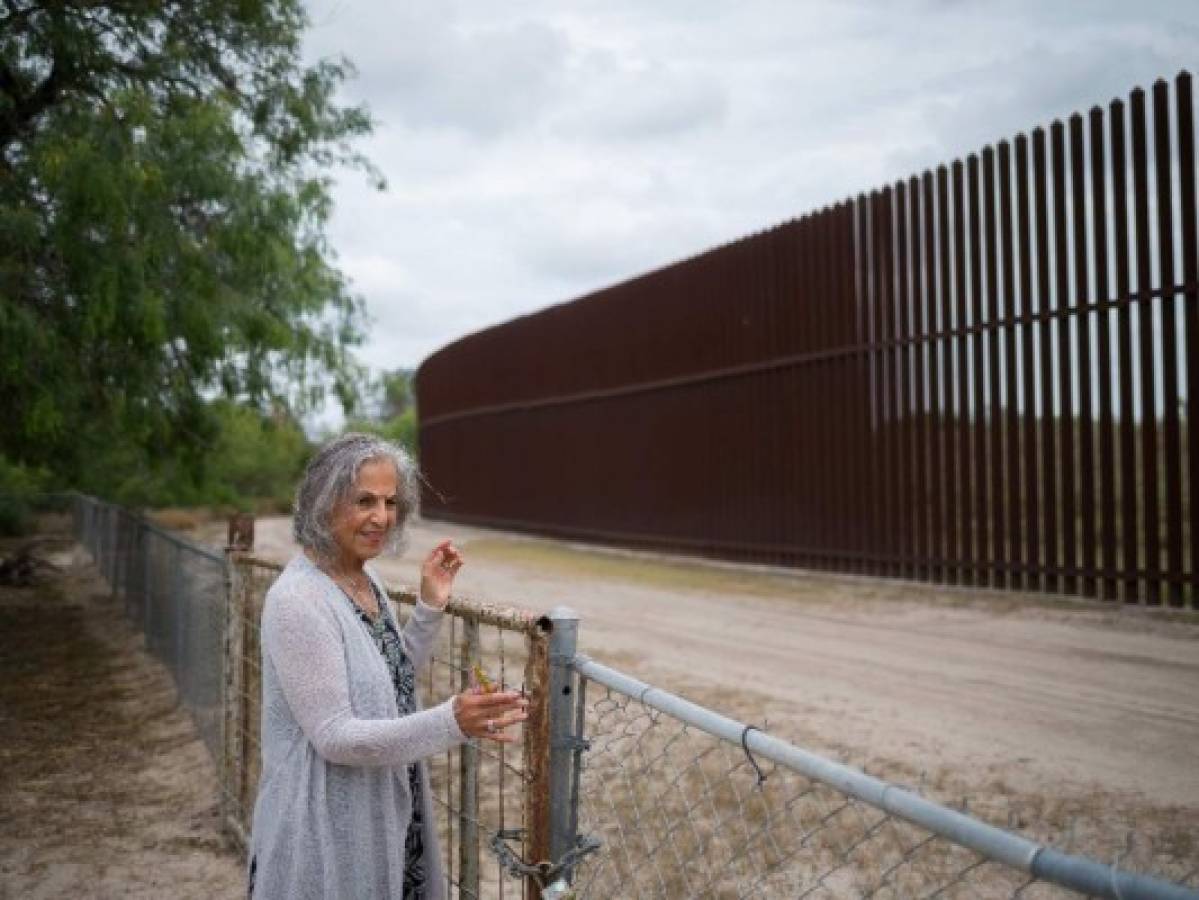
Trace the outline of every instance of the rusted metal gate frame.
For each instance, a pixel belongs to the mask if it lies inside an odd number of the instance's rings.
[[[260,721],[251,706],[261,687],[255,674],[261,652],[257,636],[263,596],[252,590],[247,571],[251,568],[279,572],[283,566],[233,549],[227,552],[225,666],[220,770],[223,827],[244,847],[248,844],[259,767],[258,748],[245,741],[246,735],[259,733]],[[478,651],[478,626],[489,625],[524,636],[527,654],[523,681],[530,698],[529,717],[523,726],[523,762],[525,778],[526,833],[523,844],[530,864],[551,859],[550,781],[549,652],[550,621],[543,616],[508,607],[451,599],[445,613],[463,620],[465,649]],[[477,823],[471,813],[478,808],[477,753],[470,744],[463,744],[460,759],[458,838],[461,896],[478,896],[479,860],[471,849],[477,850]],[[390,591],[392,600],[413,606],[418,596],[410,591]],[[528,877],[525,889],[526,896],[536,899],[541,894],[537,879]],[[462,689],[468,686],[468,673],[462,672]]]

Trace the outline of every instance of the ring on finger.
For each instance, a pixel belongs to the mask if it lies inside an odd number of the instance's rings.
[[[492,719],[488,719],[485,724],[486,732],[489,734],[495,734],[497,730],[495,721]]]

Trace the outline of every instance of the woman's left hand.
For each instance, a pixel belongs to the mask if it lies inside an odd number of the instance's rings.
[[[448,602],[454,578],[463,564],[462,556],[449,539],[442,541],[431,551],[422,564],[421,573],[420,598],[426,604],[441,610]]]

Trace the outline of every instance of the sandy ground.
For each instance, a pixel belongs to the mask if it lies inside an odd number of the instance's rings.
[[[1199,870],[1199,615],[1108,608],[1102,604],[871,580],[785,573],[605,550],[434,522],[416,522],[404,555],[379,562],[393,586],[414,583],[419,558],[442,536],[452,536],[466,556],[458,591],[463,596],[542,611],[565,604],[581,615],[580,650],[607,664],[746,722],[763,723],[775,734],[955,804],[965,798],[1000,824],[1021,823],[1035,836],[1110,861],[1123,852],[1130,835],[1141,865],[1176,879]],[[287,519],[264,519],[257,525],[257,554],[282,560],[293,552]]]
[[[144,651],[141,635],[129,625],[118,602],[114,602],[85,554],[65,537],[39,541],[38,552],[59,570],[42,569],[33,586],[0,587],[0,898],[182,898],[237,897],[244,891],[242,855],[228,846],[219,829],[215,769],[189,715],[179,706],[168,670]],[[0,555],[18,542],[4,542]]]
[[[1195,808],[1199,827],[1199,620],[1168,620],[1141,610],[1114,612],[1088,604],[1055,605],[1040,597],[1023,609],[1016,599],[993,592],[953,592],[928,586],[815,576],[789,576],[582,547],[430,522],[414,525],[406,553],[379,566],[395,585],[413,583],[418,558],[442,535],[453,537],[468,559],[458,581],[461,595],[543,611],[564,604],[580,614],[580,649],[597,660],[701,702],[709,696],[770,721],[778,731],[807,735],[807,740],[836,748],[871,748],[854,755],[907,761],[916,770],[936,764],[1003,774],[1021,785],[1075,782],[1138,795],[1150,803],[1180,803]],[[260,520],[257,553],[269,558],[283,559],[291,552],[286,520]]]
[[[453,536],[468,559],[459,581],[460,595],[542,611],[566,604],[581,614],[580,649],[599,660],[747,722],[768,722],[770,732],[951,802],[969,796],[973,811],[1082,853],[1111,861],[1132,832],[1138,868],[1194,884],[1199,850],[1199,619],[1025,597],[733,567],[608,551],[471,528],[417,522],[404,555],[379,564],[394,587],[413,582],[417,560],[442,536]],[[62,571],[45,574],[37,585],[0,591],[0,897],[237,897],[242,889],[241,859],[219,836],[213,767],[163,668],[142,650],[142,642],[78,551],[61,539],[46,550]],[[292,553],[287,519],[259,520],[257,555],[283,560]]]

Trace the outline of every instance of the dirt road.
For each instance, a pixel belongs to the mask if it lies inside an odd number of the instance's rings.
[[[892,779],[916,783],[941,800],[969,799],[1061,833],[1087,831],[1092,852],[1113,859],[1131,829],[1139,840],[1170,842],[1181,865],[1199,860],[1199,684],[1199,616],[1165,617],[1141,610],[1112,610],[1099,605],[872,580],[783,574],[615,552],[438,523],[416,523],[404,556],[380,563],[393,585],[413,583],[418,559],[443,535],[455,538],[468,560],[459,580],[462,595],[541,610],[564,604],[581,614],[580,649],[596,659],[748,722],[769,721],[769,730],[817,752],[833,755]],[[285,519],[258,521],[258,553],[283,560],[293,551]]]
[[[1075,604],[873,581],[774,573],[607,551],[435,523],[416,524],[405,556],[380,564],[394,587],[414,580],[417,560],[443,535],[455,537],[468,559],[459,584],[463,595],[540,610],[568,604],[582,615],[581,649],[595,658],[747,722],[769,721],[769,731],[951,802],[969,796],[971,811],[1080,853],[1113,861],[1133,834],[1132,867],[1180,880],[1199,866],[1199,621]],[[175,698],[169,674],[142,650],[142,641],[81,556],[65,540],[54,558],[64,571],[41,588],[5,588],[0,596],[0,896],[236,897],[241,892],[241,855],[227,850],[217,829],[214,775],[209,757]],[[258,554],[283,560],[293,552],[287,519],[258,521]]]
[[[33,585],[0,587],[0,898],[199,898],[240,896],[244,891],[243,855],[230,847],[219,829],[215,767],[186,710],[178,705],[170,672],[143,649],[142,635],[128,622],[83,551],[66,536],[39,543],[39,552],[59,570],[42,569]],[[11,549],[17,542],[7,541],[0,550]]]

